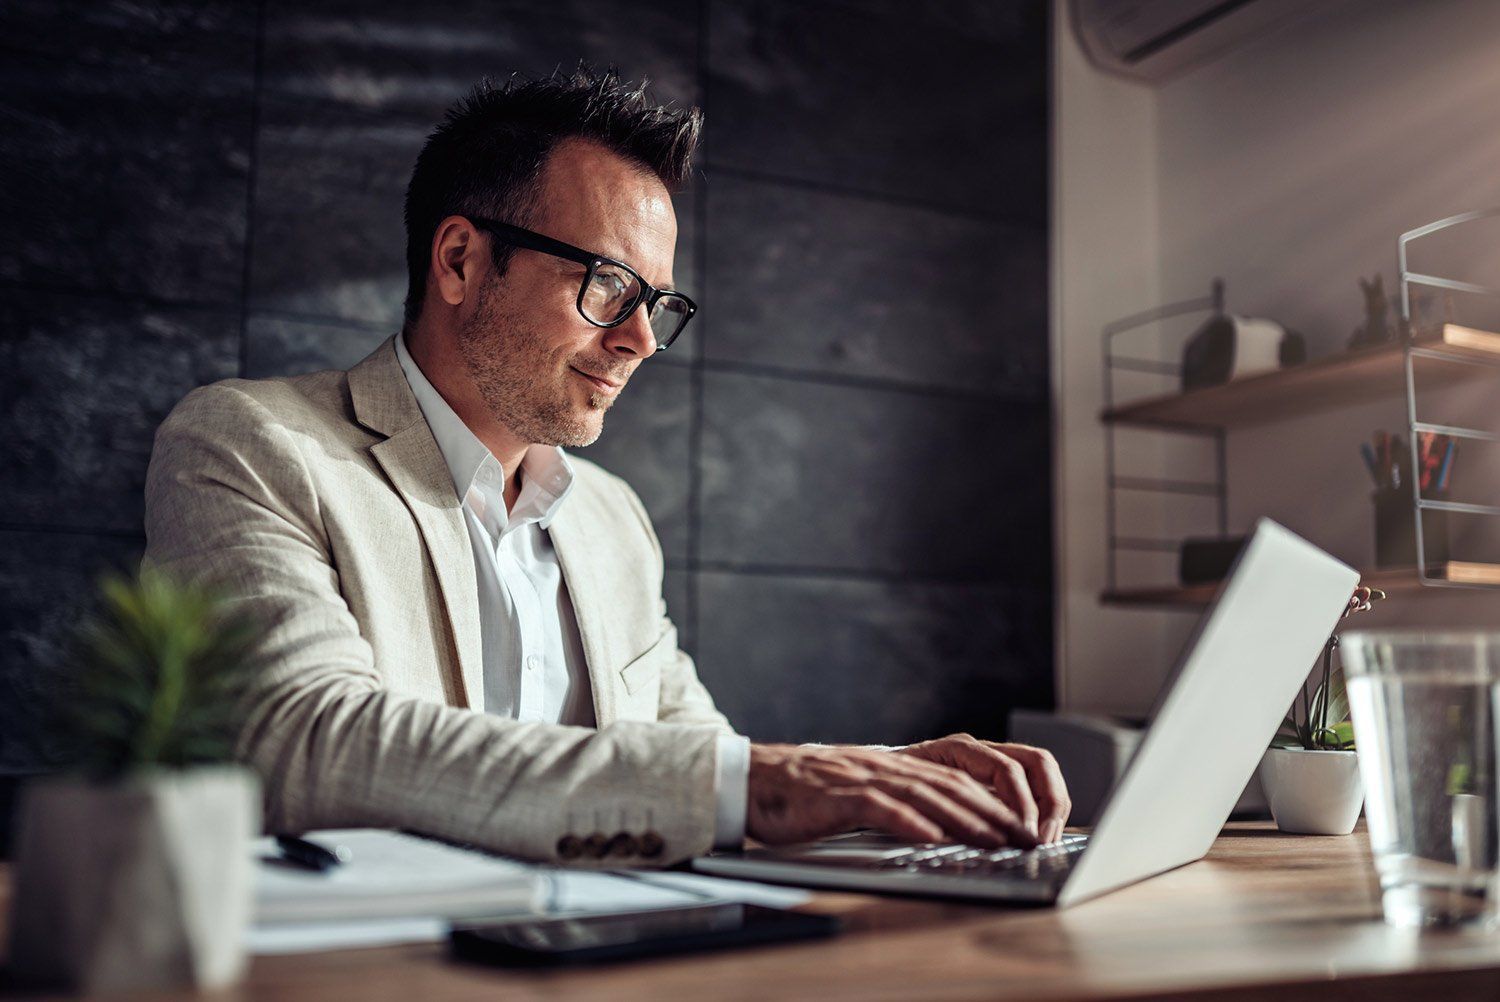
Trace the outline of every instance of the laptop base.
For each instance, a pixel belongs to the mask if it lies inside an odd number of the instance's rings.
[[[1057,894],[1087,840],[1087,835],[1066,835],[1062,841],[1032,850],[986,850],[969,846],[905,843],[879,833],[864,832],[834,837],[803,845],[715,854],[693,860],[695,870],[713,875],[821,888],[949,898],[962,898],[1014,904],[1046,906],[1055,902]]]

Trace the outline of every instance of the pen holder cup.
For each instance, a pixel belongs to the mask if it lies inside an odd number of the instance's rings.
[[[1412,495],[1407,490],[1382,490],[1372,494],[1375,516],[1375,567],[1380,568],[1408,568],[1417,566],[1417,552]],[[1422,512],[1424,554],[1428,567],[1448,562],[1449,546],[1447,512],[1427,510]]]

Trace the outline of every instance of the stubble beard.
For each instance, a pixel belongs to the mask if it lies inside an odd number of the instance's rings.
[[[542,331],[523,314],[507,312],[496,301],[493,284],[487,282],[480,290],[475,312],[459,333],[460,348],[469,372],[492,415],[526,443],[580,448],[595,443],[602,431],[602,412],[612,406],[616,396],[592,391],[587,398],[588,414],[580,415],[576,410],[569,385],[570,371],[555,372]]]

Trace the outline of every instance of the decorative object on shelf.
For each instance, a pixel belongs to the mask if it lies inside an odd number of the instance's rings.
[[[1374,483],[1375,564],[1377,568],[1414,567],[1417,562],[1417,545],[1412,505],[1411,451],[1403,437],[1380,430],[1374,433],[1372,443],[1361,444],[1361,455]],[[1430,431],[1420,431],[1417,436],[1418,487],[1423,498],[1438,500],[1445,498],[1458,442],[1454,437]],[[1425,555],[1428,566],[1441,565],[1449,559],[1447,511],[1423,509],[1421,513]]]
[[[1452,466],[1457,448],[1457,439],[1452,436],[1424,430],[1418,434],[1419,485],[1424,495],[1445,496],[1452,472]]]
[[[1181,371],[1181,387],[1184,392],[1206,387],[1300,363],[1305,360],[1305,345],[1300,334],[1290,332],[1279,323],[1270,319],[1245,317],[1220,313],[1208,318],[1189,339],[1184,347]]]
[[[1323,651],[1320,682],[1310,696],[1304,686],[1262,761],[1259,774],[1273,816],[1281,830],[1301,834],[1347,835],[1354,829],[1364,800],[1349,706],[1342,673],[1331,664],[1338,645],[1338,635],[1331,635]],[[1371,610],[1374,602],[1385,598],[1384,592],[1363,585],[1355,591],[1343,616]]]
[[[1390,301],[1384,290],[1383,275],[1378,273],[1368,282],[1362,276],[1358,279],[1364,302],[1365,322],[1352,333],[1348,343],[1349,350],[1354,350],[1382,345],[1400,338],[1405,339],[1409,328],[1403,319],[1395,329],[1389,324]]]
[[[244,939],[252,905],[252,859],[248,844],[259,828],[259,783],[251,771],[229,763],[245,691],[258,665],[253,653],[259,630],[212,595],[145,568],[136,579],[106,578],[101,586],[105,611],[78,631],[80,672],[76,689],[58,710],[58,725],[69,735],[79,773],[34,781],[24,789],[19,813],[9,955],[14,976],[26,985],[85,992],[222,987],[237,981],[244,969]]]
[[[1375,564],[1376,569],[1416,568],[1418,557],[1411,495],[1409,491],[1384,490],[1373,492]],[[1449,562],[1449,525],[1446,511],[1422,511],[1425,562],[1428,568],[1438,567]]]
[[[1304,364],[1307,359],[1306,341],[1302,334],[1294,330],[1288,329],[1279,346],[1278,353],[1278,360],[1281,368],[1288,368]]]
[[[1224,538],[1189,538],[1182,541],[1179,559],[1179,579],[1184,586],[1221,581],[1226,577],[1245,542],[1245,536]]]

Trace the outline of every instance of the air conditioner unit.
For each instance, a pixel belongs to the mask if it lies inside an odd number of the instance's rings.
[[[1103,70],[1145,81],[1159,82],[1208,62],[1295,15],[1309,6],[1311,0],[1069,0],[1073,26],[1083,49],[1093,63]]]

